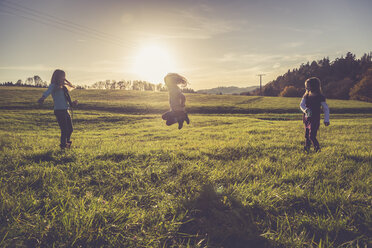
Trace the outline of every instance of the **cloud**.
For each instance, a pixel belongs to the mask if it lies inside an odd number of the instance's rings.
[[[0,66],[0,70],[9,70],[26,71],[48,71],[56,69],[54,68],[49,67],[42,65],[24,65],[20,66]]]
[[[280,68],[281,64],[279,63],[275,63],[272,68],[275,69]]]
[[[9,71],[9,70],[18,71],[29,71],[34,73],[45,72],[51,72],[58,68],[62,69],[67,72],[71,72],[94,73],[108,73],[106,74],[114,73],[119,74],[127,73],[131,73],[131,71],[125,68],[129,68],[131,67],[125,63],[129,62],[124,59],[122,60],[100,60],[92,62],[90,65],[84,66],[76,66],[68,65],[63,67],[58,65],[51,66],[39,65],[32,65],[10,66],[0,66],[0,70],[4,70]]]
[[[295,48],[300,47],[304,45],[304,42],[287,42],[289,43],[284,43],[282,46],[286,48]]]
[[[195,6],[186,8],[179,8],[179,6],[173,8],[169,7],[165,9],[159,8],[155,8],[147,10],[134,10],[130,13],[124,13],[121,18],[121,22],[125,25],[125,29],[147,39],[186,39],[203,40],[210,39],[217,35],[239,30],[244,23],[244,21],[235,21],[223,18],[219,15],[213,15],[213,10],[211,6],[200,4]],[[135,18],[135,22],[131,21]]]

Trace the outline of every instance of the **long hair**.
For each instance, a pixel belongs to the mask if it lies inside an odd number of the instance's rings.
[[[64,71],[59,69],[56,69],[53,73],[51,80],[51,84],[55,84],[61,88],[62,88],[62,87],[64,83],[65,75],[66,75]]]
[[[171,86],[180,85],[182,87],[186,87],[188,84],[188,82],[186,78],[176,73],[169,73],[164,77],[164,81],[167,86]]]
[[[305,87],[306,91],[304,95],[304,96],[308,96],[310,93],[311,92],[313,94],[322,94],[321,86],[321,82],[319,78],[315,77],[311,77],[305,81]]]
[[[63,70],[57,69],[53,72],[53,74],[51,80],[51,84],[55,84],[59,87],[57,88],[62,88],[65,86],[69,92],[75,88],[70,82],[66,80],[66,74]]]

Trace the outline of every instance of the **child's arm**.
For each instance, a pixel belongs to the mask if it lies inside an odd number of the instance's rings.
[[[181,106],[184,107],[185,107],[186,98],[183,93],[180,93],[180,98]]]
[[[321,102],[321,103],[324,113],[324,123],[327,127],[330,123],[329,117],[330,113],[329,108],[326,102],[325,101]]]
[[[39,104],[42,104],[46,98],[50,95],[53,90],[55,86],[55,84],[51,83],[47,90],[43,93],[42,97],[38,100]]]
[[[303,97],[300,104],[300,108],[303,113],[306,113],[307,110],[306,105],[306,99],[304,98]]]

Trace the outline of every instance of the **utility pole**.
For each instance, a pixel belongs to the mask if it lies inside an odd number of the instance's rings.
[[[265,76],[265,74],[258,74],[257,76],[261,77],[260,78],[260,94],[262,97],[262,76]]]

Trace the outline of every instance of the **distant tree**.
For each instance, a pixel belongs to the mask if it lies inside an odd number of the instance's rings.
[[[299,89],[295,88],[297,87],[291,86],[286,86],[282,92],[281,91],[280,96],[285,97],[300,97],[301,95]]]
[[[250,96],[254,94],[253,92],[241,92],[240,95],[243,95]]]
[[[167,88],[165,87],[166,86],[161,83],[160,83],[156,85],[156,91],[167,91]]]
[[[362,80],[355,85],[350,91],[350,99],[359,100],[365,101],[372,102],[372,69],[370,69],[362,79]]]
[[[334,81],[330,82],[325,86],[323,91],[327,98],[344,99],[349,99],[349,94],[350,90],[355,84],[355,82],[349,78],[345,78],[343,79],[338,81]]]
[[[132,82],[130,81],[123,81],[124,85],[123,83],[124,87],[125,90],[130,90],[132,86]]]
[[[12,81],[9,82],[4,82],[0,84],[3,86],[14,86],[15,84],[14,85]]]
[[[114,79],[111,84],[110,89],[115,90],[117,89],[117,83]]]
[[[184,93],[196,93],[194,92],[196,91],[191,88],[183,88],[180,90]]]
[[[298,89],[304,88],[304,83],[307,78],[315,76],[321,79],[323,91],[327,98],[349,99],[350,91],[355,85],[355,84],[361,81],[362,77],[370,67],[372,69],[372,53],[365,54],[358,60],[353,53],[349,52],[345,55],[335,59],[334,61],[330,61],[328,57],[322,59],[318,61],[314,61],[301,64],[299,68],[289,70],[264,86],[262,92],[266,96],[277,96],[282,93],[288,94],[283,90],[287,87],[292,86]],[[253,95],[260,95],[259,89],[252,92]],[[299,90],[299,95],[301,95],[301,90]],[[294,93],[293,88],[291,93]]]
[[[104,88],[106,89],[110,89],[111,85],[111,84],[110,80],[106,80],[104,84]]]
[[[32,86],[34,81],[34,78],[32,77],[28,77],[25,82],[26,85]]]
[[[134,90],[143,91],[144,89],[144,85],[142,81],[134,80],[132,83],[132,90]]]
[[[21,86],[22,84],[22,80],[20,79],[18,80],[17,81],[15,85],[17,86]]]
[[[33,78],[35,86],[38,87],[42,87],[42,83],[43,83],[42,79],[39,77],[41,76],[35,75]]]
[[[119,90],[124,89],[124,82],[122,81],[118,81],[117,84],[118,89],[121,89]]]
[[[268,86],[263,88],[263,92],[262,92],[264,96],[278,96],[280,91],[278,90],[280,89],[275,88],[274,85],[268,85]],[[257,91],[259,94],[259,89]]]

